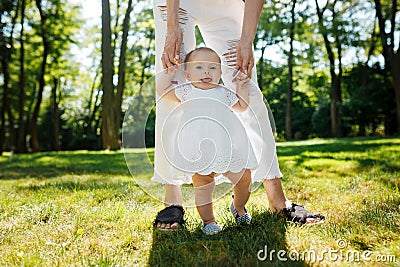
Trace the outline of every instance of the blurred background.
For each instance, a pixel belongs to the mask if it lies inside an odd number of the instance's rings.
[[[132,134],[141,134],[143,123],[146,119],[146,146],[154,146],[154,109],[148,114],[140,111],[146,99],[153,98],[153,93],[139,88],[154,75],[154,24],[152,12],[152,1],[130,0],[91,0],[87,1],[69,0],[2,0],[0,4],[0,155],[5,151],[13,151],[17,153],[84,149],[93,150],[105,149],[116,150],[121,148],[121,129],[127,108],[138,111],[132,114],[131,121],[137,121],[138,128],[132,127]],[[381,0],[275,1],[267,0],[264,5],[254,45],[259,85],[274,115],[278,140],[306,139],[319,137],[378,136],[394,135],[400,133],[400,19],[399,4],[397,0]],[[197,31],[198,45],[204,44],[201,36]]]

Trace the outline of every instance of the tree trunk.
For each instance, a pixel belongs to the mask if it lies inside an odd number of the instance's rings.
[[[397,0],[392,0],[391,17],[390,22],[391,20],[390,43],[390,48],[389,55],[393,87],[395,95],[396,108],[397,126],[397,132],[400,133],[400,39],[397,48],[397,52],[394,51],[394,43],[395,39],[394,34],[396,27],[396,20],[395,22],[397,12],[399,11],[397,5]]]
[[[101,46],[102,54],[102,80],[103,86],[102,109],[102,145],[103,149],[108,149],[115,150],[119,148],[118,140],[118,136],[115,136],[114,127],[115,120],[115,112],[113,102],[114,91],[113,80],[113,70],[114,66],[112,56],[111,36],[110,17],[110,9],[109,0],[102,0],[102,48]]]
[[[84,133],[85,137],[84,146],[85,149],[90,149],[91,147],[90,146],[88,137],[92,134],[93,134],[93,122],[96,110],[96,106],[100,91],[101,91],[99,88],[93,105],[93,97],[97,82],[98,77],[100,73],[100,69],[98,69],[93,80],[90,91],[90,94],[87,106],[88,114],[87,112],[86,124],[84,127]],[[93,112],[92,109],[92,105],[93,107]]]
[[[0,139],[0,154],[1,156],[6,147],[5,146],[5,132],[6,124],[5,115],[9,104],[8,97],[9,74],[8,69],[8,62],[7,60],[4,56],[1,61],[3,72],[3,94],[1,110],[1,118]],[[10,127],[12,126],[11,124]]]
[[[331,44],[328,38],[327,31],[323,23],[323,14],[320,8],[317,0],[315,0],[319,27],[324,40],[326,50],[327,50],[328,57],[330,64],[331,85],[330,96],[331,129],[332,137],[342,137],[342,127],[341,116],[339,111],[339,107],[341,103],[341,81],[340,76],[341,70],[339,70],[339,78],[336,74],[335,69],[335,60],[334,55]],[[332,18],[334,20],[334,14]],[[339,64],[339,68],[341,67]]]
[[[368,82],[368,77],[370,72],[368,66],[369,57],[367,61],[366,61],[362,67],[361,76],[360,78],[361,82],[361,87],[360,87],[363,92],[363,94],[366,94],[366,90]],[[362,114],[360,115],[357,111],[357,114],[354,114],[356,119],[357,119],[358,126],[359,126],[357,135],[360,136],[365,136],[366,134],[366,122],[363,115]]]
[[[263,46],[261,49],[261,54],[258,65],[258,76],[257,74],[258,81],[258,85],[261,92],[263,91],[263,82],[264,64],[264,56],[266,48],[266,46]]]
[[[18,132],[17,149],[16,149],[18,153],[23,153],[27,152],[26,141],[26,129],[25,124],[26,126],[24,110],[25,104],[25,79],[24,60],[25,56],[24,41],[24,30],[25,10],[26,4],[25,0],[22,0],[21,7],[21,20],[20,43],[20,53],[19,62],[20,66],[19,79],[19,99],[18,104],[19,104],[18,127]]]
[[[392,81],[395,94],[396,107],[397,125],[397,132],[400,133],[400,52],[398,51],[394,54],[391,59],[391,67]]]
[[[9,123],[9,138],[8,142],[10,145],[11,150],[14,151],[15,149],[15,141],[16,143],[15,136],[14,119],[14,117],[11,110],[9,103],[8,104],[6,107],[6,110],[8,118]]]
[[[119,138],[119,132],[121,125],[120,120],[121,122],[121,114],[122,110],[121,110],[123,91],[125,87],[125,78],[126,60],[127,40],[129,29],[130,14],[132,10],[132,0],[129,0],[128,5],[124,19],[123,26],[123,31],[122,38],[120,55],[119,59],[118,74],[118,82],[116,94],[114,100],[114,110],[116,111],[115,118],[115,125],[114,134]],[[119,143],[121,143],[120,141],[119,139]]]
[[[118,27],[120,14],[121,0],[116,0],[116,4],[115,19],[114,28],[110,31],[114,33],[112,39],[112,57],[114,60],[115,56],[115,52],[117,47],[117,43],[119,34],[119,31]],[[110,25],[111,23],[111,17],[110,19]],[[114,76],[114,73],[113,74]]]
[[[91,116],[89,120],[91,123],[92,131],[95,133],[99,127],[99,123],[101,116],[98,116],[96,119],[96,114],[98,111],[101,105],[101,103],[97,104],[99,101],[98,101],[100,98],[100,94],[101,90],[99,89],[97,92],[95,99],[94,104],[93,110]]]
[[[9,65],[11,61],[11,56],[14,50],[14,32],[16,24],[17,19],[19,14],[20,2],[17,0],[15,12],[11,19],[11,30],[8,38],[1,39],[5,42],[2,44],[3,52],[4,53],[1,57],[1,65],[3,77],[3,87],[2,104],[0,114],[1,121],[0,130],[0,156],[4,150],[7,149],[6,136],[7,123],[6,120],[6,113],[8,116],[8,127],[9,133],[8,146],[12,149],[10,150],[15,150],[15,135],[13,114],[11,113],[10,102],[10,72]],[[2,28],[6,26],[3,24]]]
[[[257,79],[258,86],[261,92],[263,91],[264,84],[263,80],[264,68],[264,58],[265,52],[268,46],[268,44],[266,40],[267,37],[265,36],[267,35],[264,31],[264,33],[260,39],[261,40],[263,44],[260,50],[261,50],[261,54],[258,63],[257,71],[258,71],[257,77],[258,81]],[[265,42],[265,46],[264,44]]]
[[[332,78],[331,87],[330,97],[331,101],[330,105],[331,119],[331,126],[332,136],[335,137],[341,137],[342,135],[342,126],[340,114],[339,109],[340,103],[341,105],[340,86],[340,80],[336,74],[332,75],[331,73],[331,80]]]
[[[46,27],[45,24],[46,20],[46,16],[43,11],[41,5],[41,0],[36,0],[36,4],[39,11],[40,16],[41,20],[40,22],[41,26],[41,34],[43,45],[43,51],[42,60],[39,78],[39,85],[37,98],[35,106],[33,112],[31,122],[31,138],[32,152],[39,152],[40,148],[38,138],[38,134],[37,123],[41,104],[42,100],[45,83],[44,77],[46,72],[47,58],[49,53],[50,45],[49,41],[47,39]]]
[[[396,24],[395,20],[397,11],[397,0],[391,0],[392,5],[391,9],[390,26],[390,30],[389,34],[386,33],[385,28],[386,22],[383,16],[382,11],[380,0],[374,0],[375,5],[376,15],[378,19],[379,31],[383,48],[382,53],[385,63],[385,70],[389,72],[391,75],[394,92],[396,107],[396,120],[397,124],[396,126],[397,132],[400,132],[400,65],[400,47],[396,53],[394,50],[394,40],[395,42],[394,33],[396,28]],[[400,46],[400,40],[399,43]]]
[[[147,47],[147,51],[146,56],[143,61],[141,55],[140,56],[140,62],[143,62],[143,65],[141,73],[141,78],[139,83],[140,85],[139,92],[138,90],[137,103],[138,103],[135,109],[136,110],[134,115],[135,117],[135,121],[139,121],[141,120],[143,115],[142,112],[142,107],[141,107],[143,95],[142,97],[142,85],[144,84],[145,80],[145,71],[149,64],[150,64],[150,60],[151,54],[150,55],[151,39]],[[150,33],[150,36],[152,36],[152,33]]]
[[[292,127],[292,114],[291,109],[292,109],[293,87],[293,43],[294,39],[295,19],[295,12],[296,0],[295,0],[293,1],[292,2],[291,14],[290,37],[290,47],[288,59],[288,86],[286,102],[286,109],[285,126],[286,130],[285,133],[286,139],[290,139],[293,138]]]
[[[59,112],[57,96],[57,89],[59,84],[59,80],[57,78],[53,78],[52,96],[53,112],[52,111],[54,126],[53,131],[54,135],[53,146],[54,144],[53,150],[57,151],[61,150],[59,134],[60,124]]]

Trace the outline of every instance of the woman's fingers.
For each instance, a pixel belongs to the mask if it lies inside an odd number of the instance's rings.
[[[174,63],[176,64],[180,64],[181,62],[180,56],[180,52],[182,41],[181,37],[180,39],[179,37],[177,41],[175,44],[174,59]]]
[[[248,69],[247,75],[250,77],[251,77],[252,70],[254,66],[254,59],[252,55],[250,62],[249,60]]]
[[[169,53],[164,52],[162,56],[162,60],[164,69],[165,69],[165,73],[168,73],[168,67],[169,69],[173,65],[168,54]]]
[[[169,68],[167,66],[168,57],[166,53],[163,53],[161,57],[162,63],[163,64],[163,68],[165,69]]]
[[[238,43],[236,54],[236,63],[237,69],[238,69],[248,76],[251,77],[251,73],[254,66],[254,61],[252,47],[252,43],[240,42]]]
[[[247,57],[244,57],[241,65],[241,70],[242,68],[243,73],[247,75],[248,73],[248,67],[249,61]]]
[[[241,69],[245,75],[246,74],[249,77],[251,77],[251,73],[254,66],[254,61],[252,52],[250,53],[246,53],[243,57],[243,59],[241,65]]]
[[[180,63],[180,50],[182,42],[182,38],[183,38],[181,29],[178,27],[168,31],[165,42],[164,49],[161,60],[166,73],[168,72],[168,68],[169,68]]]
[[[166,53],[162,55],[162,60],[165,74],[169,73],[168,72],[168,70],[175,71],[177,71],[179,68],[180,70],[180,62],[179,55],[177,55],[173,58],[172,62],[168,54],[167,55]]]

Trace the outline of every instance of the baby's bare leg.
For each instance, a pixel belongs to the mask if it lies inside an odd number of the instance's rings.
[[[203,175],[197,174],[193,175],[192,179],[195,190],[195,201],[197,209],[204,223],[205,224],[209,224],[215,222],[215,218],[213,212],[212,199],[212,195],[214,190],[215,184],[214,175],[213,173],[209,175]]]
[[[250,196],[251,176],[251,171],[248,169],[244,169],[238,173],[228,172],[225,174],[228,178],[234,185],[234,206],[239,216],[241,216],[245,214],[246,213],[244,209],[247,202]]]

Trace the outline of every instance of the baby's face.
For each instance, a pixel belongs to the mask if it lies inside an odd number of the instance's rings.
[[[221,68],[220,61],[218,55],[211,53],[202,51],[196,53],[192,55],[190,61],[186,63],[185,75],[188,80],[197,88],[205,90],[215,88],[219,82],[222,73]]]

